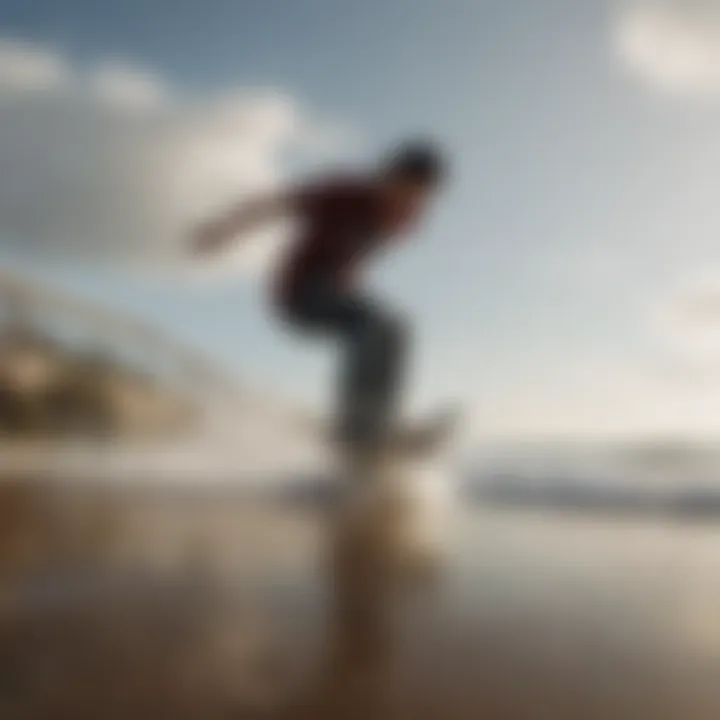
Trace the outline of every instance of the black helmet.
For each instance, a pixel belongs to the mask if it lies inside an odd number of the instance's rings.
[[[429,185],[439,184],[446,176],[446,162],[444,156],[436,145],[430,141],[424,140],[415,140],[402,143],[390,156],[385,165],[385,171],[388,175],[408,178]]]

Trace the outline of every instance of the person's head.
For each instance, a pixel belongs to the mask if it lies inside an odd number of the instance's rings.
[[[423,140],[405,142],[392,152],[382,163],[380,174],[383,188],[392,205],[400,212],[411,211],[423,206],[427,201],[443,183],[446,177],[447,171],[445,158],[434,143]]]

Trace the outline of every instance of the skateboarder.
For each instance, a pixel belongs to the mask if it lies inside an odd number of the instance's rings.
[[[439,150],[430,142],[418,141],[405,143],[370,171],[338,173],[292,187],[283,192],[242,203],[225,214],[198,227],[194,242],[198,253],[210,253],[221,249],[232,239],[280,217],[295,216],[300,222],[300,229],[276,278],[273,303],[279,316],[300,332],[316,332],[339,341],[342,355],[337,421],[338,439],[357,449],[375,449],[396,431],[400,394],[408,351],[408,324],[404,317],[364,293],[358,272],[371,254],[414,227],[446,176],[445,162]]]

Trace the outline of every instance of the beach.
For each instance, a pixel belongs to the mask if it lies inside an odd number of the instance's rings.
[[[454,508],[442,561],[433,573],[408,583],[373,574],[373,567],[335,554],[323,508],[228,497],[170,495],[103,498],[103,507],[116,515],[117,527],[84,556],[68,549],[40,562],[42,552],[6,576],[2,604],[0,716],[14,720],[45,718],[367,718],[587,718],[709,720],[720,713],[720,612],[720,527],[648,518],[605,518],[537,511],[496,511],[469,505]],[[86,502],[87,517],[98,513]]]

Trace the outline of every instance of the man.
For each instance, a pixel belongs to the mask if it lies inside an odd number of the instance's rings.
[[[200,228],[196,237],[198,252],[212,252],[224,246],[229,240],[268,221],[293,214],[302,226],[278,275],[275,290],[275,305],[281,317],[302,332],[317,332],[338,340],[344,353],[338,408],[339,439],[348,442],[352,449],[373,450],[394,435],[407,353],[407,325],[403,318],[363,293],[357,273],[371,254],[414,226],[446,176],[442,154],[429,142],[411,142],[402,146],[371,173],[343,174],[298,186],[280,194],[246,203]]]

